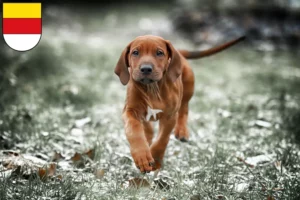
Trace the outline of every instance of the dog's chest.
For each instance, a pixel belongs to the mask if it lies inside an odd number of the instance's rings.
[[[181,100],[178,98],[171,99],[167,98],[159,101],[157,100],[151,100],[147,106],[147,110],[145,120],[148,121],[156,121],[162,118],[169,118],[176,114],[178,111],[180,107]]]
[[[170,119],[171,118],[177,114],[179,109],[181,105],[182,97],[182,85],[180,81],[178,81],[171,87],[172,86],[164,87],[160,88],[160,93],[159,97],[150,95],[148,95],[147,104],[147,110],[145,118],[148,121],[156,121],[161,119],[162,118]]]

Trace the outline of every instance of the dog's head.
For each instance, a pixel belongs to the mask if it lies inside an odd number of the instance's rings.
[[[142,83],[143,84],[148,84],[159,81],[166,75],[174,82],[180,75],[182,70],[181,63],[180,55],[170,42],[160,37],[156,36],[151,36],[147,35],[138,37],[129,44],[123,51],[115,68],[115,72],[119,77],[122,84],[126,85],[130,79],[130,75],[132,77],[133,81]]]

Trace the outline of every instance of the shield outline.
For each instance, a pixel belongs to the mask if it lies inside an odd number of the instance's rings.
[[[36,47],[39,43],[42,37],[43,30],[42,23],[42,2],[2,2],[2,35],[3,39],[5,42],[7,46],[16,51],[23,52],[29,51]],[[39,35],[39,39],[36,43],[35,45],[30,48],[25,50],[21,50],[15,49],[15,47],[10,46],[6,39],[5,38],[3,31],[4,31],[4,5],[5,3],[14,4],[18,4],[22,3],[25,4],[38,4],[36,3],[40,4],[41,18],[40,16],[41,21],[40,19],[41,33]],[[37,33],[36,35],[38,35]]]

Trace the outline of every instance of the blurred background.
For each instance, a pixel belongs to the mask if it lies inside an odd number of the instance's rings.
[[[218,153],[202,148],[206,145],[221,144],[224,149],[223,154],[230,155],[238,151],[247,156],[274,153],[275,157],[282,158],[284,166],[292,174],[299,169],[299,159],[300,125],[300,67],[299,63],[300,29],[300,0],[294,0],[171,0],[167,1],[151,0],[103,1],[53,0],[43,2],[43,34],[39,45],[30,51],[21,53],[12,50],[0,38],[0,149],[13,149],[50,161],[54,150],[69,154],[96,146],[103,157],[98,157],[98,162],[114,157],[123,158],[122,152],[129,157],[129,150],[124,134],[121,116],[126,90],[113,72],[116,63],[124,47],[137,36],[148,34],[158,35],[171,41],[176,48],[193,50],[206,49],[243,35],[247,36],[246,40],[226,51],[208,58],[190,61],[195,72],[196,80],[195,95],[191,102],[189,125],[191,132],[191,146],[180,146],[185,150],[179,151],[177,141],[171,140],[166,160],[167,165],[170,169],[174,160],[179,166],[198,167],[199,163],[206,163]],[[272,183],[276,177],[265,167],[263,173]],[[185,159],[175,161],[175,155],[192,159],[185,164]],[[125,171],[135,171],[129,163]],[[83,125],[76,125],[79,119],[85,119]],[[168,177],[178,176],[178,172],[172,174],[172,168]],[[250,181],[251,173],[246,175],[245,182]],[[290,194],[296,194],[296,190],[289,189]],[[193,153],[203,151],[203,156]],[[290,178],[286,181],[296,180]],[[220,192],[216,190],[211,193]]]

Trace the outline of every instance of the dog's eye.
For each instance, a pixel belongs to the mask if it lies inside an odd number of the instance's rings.
[[[164,54],[164,52],[160,50],[158,50],[156,54],[158,56],[163,56]]]
[[[133,55],[138,56],[139,54],[140,53],[136,50],[135,49],[132,53]]]

